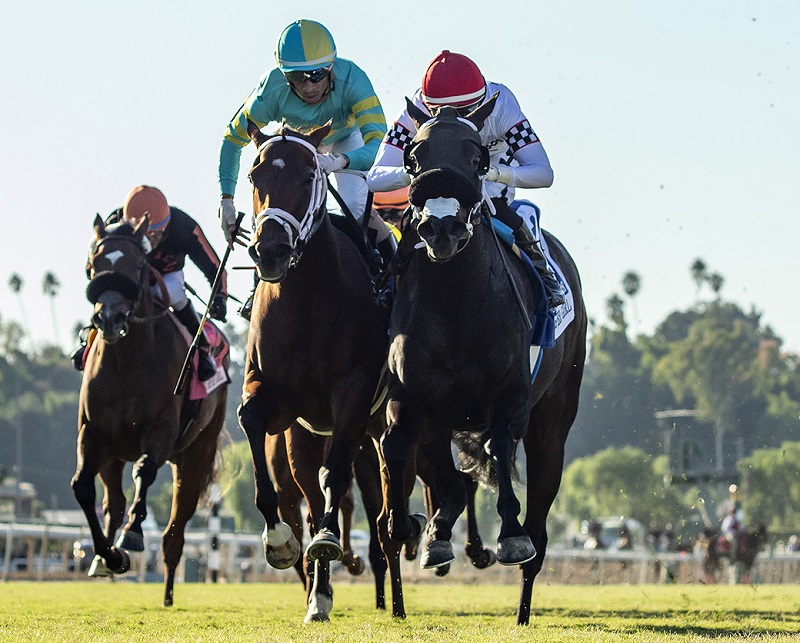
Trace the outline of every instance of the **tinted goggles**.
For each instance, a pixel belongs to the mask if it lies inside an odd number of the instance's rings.
[[[468,105],[454,108],[459,117],[465,117],[478,107],[482,101],[482,99]],[[427,105],[430,115],[436,117],[443,107],[448,107],[448,105]]]
[[[291,71],[283,73],[288,81],[293,84],[300,85],[307,80],[314,84],[318,83],[327,78],[331,71],[331,67],[326,67],[308,71]]]

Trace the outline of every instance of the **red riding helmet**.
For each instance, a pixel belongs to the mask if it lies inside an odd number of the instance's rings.
[[[434,58],[427,68],[422,81],[422,100],[427,106],[439,108],[445,106],[450,106],[458,108],[475,105],[484,98],[486,90],[486,83],[480,70],[474,62],[464,55],[444,50]]]

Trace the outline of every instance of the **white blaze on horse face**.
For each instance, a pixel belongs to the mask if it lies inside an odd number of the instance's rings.
[[[422,211],[422,219],[426,218],[430,216],[437,218],[443,218],[449,216],[457,216],[460,206],[458,200],[454,198],[439,197],[434,199],[428,199]]]
[[[123,252],[119,250],[115,250],[105,255],[105,258],[111,262],[112,268],[118,260],[124,256]]]
[[[272,165],[277,168],[282,169],[285,167],[285,162],[282,158],[277,158],[272,161]]]

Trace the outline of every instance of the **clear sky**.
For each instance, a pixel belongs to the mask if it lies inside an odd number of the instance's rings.
[[[419,84],[426,65],[442,48],[464,53],[476,61],[487,78],[510,86],[547,150],[556,176],[551,189],[520,192],[542,206],[542,225],[564,241],[581,270],[589,316],[605,324],[607,298],[621,290],[622,274],[633,269],[643,284],[635,306],[626,310],[633,331],[650,332],[669,312],[691,306],[697,294],[688,269],[697,257],[725,278],[722,295],[748,310],[754,306],[793,352],[800,352],[796,280],[800,267],[800,3],[795,0],[617,0],[399,3],[206,1],[65,2],[43,1],[5,3],[0,11],[0,199],[3,223],[0,239],[0,318],[21,320],[20,308],[6,284],[13,271],[24,277],[23,301],[36,342],[53,341],[53,326],[41,283],[45,271],[54,271],[63,285],[56,303],[61,344],[71,348],[70,328],[89,316],[83,267],[94,214],[112,211],[135,184],[160,186],[170,202],[194,216],[222,255],[223,239],[217,223],[217,154],[223,128],[262,74],[274,65],[273,48],[280,30],[297,18],[317,19],[331,29],[340,55],[353,60],[369,74],[390,123]],[[247,295],[249,272],[231,275],[231,292],[241,298]],[[235,198],[239,209],[251,212],[249,184],[242,178]],[[204,294],[209,288],[192,268],[186,279]],[[246,265],[247,254],[239,248],[229,265]],[[252,145],[243,155],[243,169],[253,157]]]

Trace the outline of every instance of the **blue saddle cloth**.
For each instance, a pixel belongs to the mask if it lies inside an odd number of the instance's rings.
[[[531,334],[531,346],[539,346],[543,349],[552,347],[555,343],[555,325],[553,316],[548,306],[547,297],[542,280],[530,259],[524,252],[517,253],[525,268],[536,294],[532,307],[528,311],[532,325]],[[493,218],[492,223],[500,239],[511,249],[514,242],[513,233],[510,228],[498,220]]]

